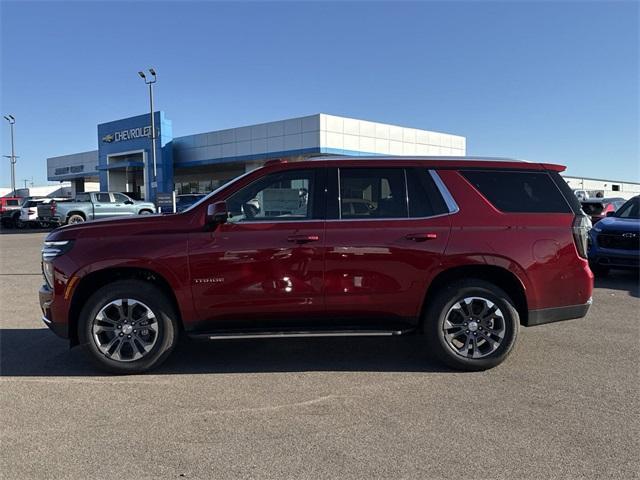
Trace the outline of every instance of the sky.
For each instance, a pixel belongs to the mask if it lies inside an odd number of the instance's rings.
[[[136,71],[152,66],[157,70],[156,105],[173,123],[174,137],[321,112],[466,136],[468,155],[501,156],[565,164],[570,175],[640,182],[639,137],[639,3],[634,1],[501,2],[497,1],[401,2],[126,2],[43,2],[0,1],[1,111],[16,116],[17,187],[32,177],[36,185],[46,182],[46,157],[97,149],[97,124],[148,112],[148,91]],[[0,186],[9,186],[9,159],[0,159]],[[9,128],[3,119],[1,154],[10,155]]]

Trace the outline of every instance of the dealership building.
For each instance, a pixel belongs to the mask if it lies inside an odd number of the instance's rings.
[[[462,136],[325,114],[319,114],[173,138],[171,121],[161,112],[155,112],[156,142],[156,170],[157,192],[195,193],[211,191],[227,181],[272,159],[300,159],[323,155],[367,156],[371,155],[464,156],[466,152],[466,139]],[[146,114],[104,123],[97,126],[98,150],[47,158],[47,175],[49,181],[70,181],[73,193],[94,190],[128,192],[134,197],[154,200],[150,115]]]

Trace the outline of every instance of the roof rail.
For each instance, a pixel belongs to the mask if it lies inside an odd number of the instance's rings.
[[[506,162],[515,162],[532,163],[527,160],[502,157],[472,156],[414,156],[392,155],[375,155],[359,156],[337,155],[324,155],[322,156],[309,157],[308,160],[377,160],[387,160],[391,158],[407,160],[434,160],[445,161],[449,160],[454,161],[483,161]]]

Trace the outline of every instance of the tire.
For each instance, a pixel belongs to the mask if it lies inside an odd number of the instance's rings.
[[[132,374],[145,372],[160,365],[169,355],[175,346],[178,334],[177,315],[173,307],[162,291],[153,285],[139,280],[122,280],[107,285],[99,289],[87,300],[80,313],[78,324],[78,337],[98,367],[109,372],[119,374]],[[149,322],[140,316],[148,311],[154,316]],[[123,313],[129,313],[128,320],[114,320]],[[140,321],[147,322],[145,330],[140,329]],[[148,334],[139,334],[147,330]]]
[[[82,223],[86,221],[85,217],[81,214],[77,213],[72,213],[74,214],[69,215],[67,219],[67,224],[71,224]]]
[[[153,213],[152,211],[147,209],[144,209],[139,212],[139,215],[151,215]]]
[[[513,302],[504,291],[492,283],[479,279],[472,278],[457,281],[439,290],[430,298],[425,314],[423,329],[429,349],[442,362],[455,369],[469,371],[478,371],[491,368],[503,362],[508,356],[516,342],[520,320]],[[480,313],[483,308],[487,308],[484,315]]]
[[[22,221],[19,216],[15,216],[17,217],[14,217],[14,223],[16,228],[19,229],[24,229],[28,226],[27,222]]]

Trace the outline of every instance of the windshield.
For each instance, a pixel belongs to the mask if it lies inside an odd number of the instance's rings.
[[[623,218],[636,219],[640,219],[640,197],[634,197],[623,205],[615,214],[616,217]]]
[[[214,195],[230,185],[254,172],[256,170],[252,170],[247,172],[233,179],[219,187],[183,211],[183,212],[188,212],[192,210],[204,202],[205,202]]]

